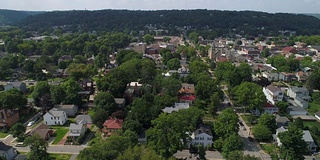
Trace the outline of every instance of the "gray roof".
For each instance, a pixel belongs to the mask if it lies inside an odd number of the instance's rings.
[[[64,105],[60,104],[59,105],[55,105],[54,108],[68,109],[70,109],[76,107],[75,105],[71,104],[62,104]]]
[[[287,130],[282,126],[276,130],[276,134],[277,133],[285,132]]]
[[[114,98],[114,99],[116,103],[117,104],[121,104],[125,103],[125,99],[123,98]]]
[[[285,123],[290,121],[287,117],[283,116],[282,116],[277,115],[276,118],[276,122],[281,123]]]
[[[309,92],[307,88],[303,87],[292,86],[291,89],[293,92]]]
[[[304,132],[303,136],[303,140],[306,142],[314,142],[314,141],[309,131],[307,130],[303,130],[303,134]]]
[[[187,103],[175,103],[175,106],[173,107],[167,107],[161,110],[166,113],[171,113],[175,111],[177,112],[178,111],[181,109],[188,109],[189,108],[189,104]]]
[[[22,154],[18,154],[16,158],[13,160],[27,160],[27,156]]]
[[[288,112],[293,111],[301,111],[306,112],[306,110],[304,108],[296,106],[289,106],[287,109]]]
[[[24,83],[20,81],[16,81],[14,82],[8,82],[8,85],[12,85],[14,87],[20,87],[22,83],[23,84]]]
[[[82,126],[82,124],[71,123],[69,127],[70,130],[81,130]]]
[[[194,131],[195,136],[199,135],[197,134],[205,133],[211,136],[213,136],[212,132],[211,131],[210,127],[204,124],[202,124],[195,130],[197,131]]]
[[[9,146],[5,144],[2,142],[0,142],[0,151],[7,151],[13,147],[11,146]]]
[[[48,113],[55,117],[63,117],[63,116],[65,112],[57,109],[56,108],[52,108],[54,109],[51,109]]]
[[[75,119],[76,122],[79,123],[80,123],[81,120],[85,120],[87,123],[91,124],[92,123],[92,119],[91,119],[90,115],[78,115]]]
[[[281,91],[281,89],[275,86],[271,85],[268,85],[270,86],[265,87],[273,93],[274,93],[278,91],[282,92]]]

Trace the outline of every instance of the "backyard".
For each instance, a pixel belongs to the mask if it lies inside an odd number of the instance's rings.
[[[0,138],[4,138],[10,134],[8,133],[0,132]]]
[[[320,104],[312,102],[313,103],[309,103],[309,105],[308,112],[312,115],[314,116],[315,113],[319,111],[320,111]]]
[[[56,137],[52,143],[54,145],[59,143],[67,133],[69,130],[69,128],[64,126],[52,126],[51,128],[55,130],[55,133]]]

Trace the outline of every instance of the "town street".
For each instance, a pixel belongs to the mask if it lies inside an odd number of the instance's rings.
[[[72,154],[79,154],[80,151],[85,148],[89,146],[82,146],[84,145],[79,146],[63,145],[51,145],[50,147],[49,145],[47,152],[50,153],[55,153]],[[23,152],[29,152],[30,150],[30,148],[28,147],[15,147],[18,151]]]

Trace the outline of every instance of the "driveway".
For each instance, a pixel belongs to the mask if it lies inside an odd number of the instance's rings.
[[[63,146],[56,145],[52,146],[49,146],[47,152],[50,153],[56,153],[73,154],[79,154],[81,150],[87,147],[88,146],[71,146],[67,145],[69,146]],[[28,147],[15,147],[18,151],[27,152],[31,151],[30,150],[30,148]]]

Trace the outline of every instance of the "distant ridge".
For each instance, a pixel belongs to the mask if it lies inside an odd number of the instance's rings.
[[[0,26],[3,25],[14,25],[16,24],[27,17],[31,15],[34,15],[38,14],[43,13],[45,12],[35,11],[20,11],[12,10],[0,9]]]
[[[279,35],[279,31],[288,31],[288,33],[295,30],[297,35],[303,35],[320,34],[320,20],[311,15],[282,13],[270,13],[251,11],[231,11],[209,10],[200,9],[198,10],[158,10],[154,11],[124,10],[96,10],[92,11],[84,10],[57,11],[47,12],[34,12],[22,11],[0,10],[0,16],[2,15],[5,23],[18,25],[29,30],[42,30],[62,26],[72,30],[93,31],[137,31],[149,29],[164,29],[178,33],[175,30],[185,28],[196,30],[205,30],[214,31],[224,35],[231,32],[236,33],[243,33],[249,35]]]

